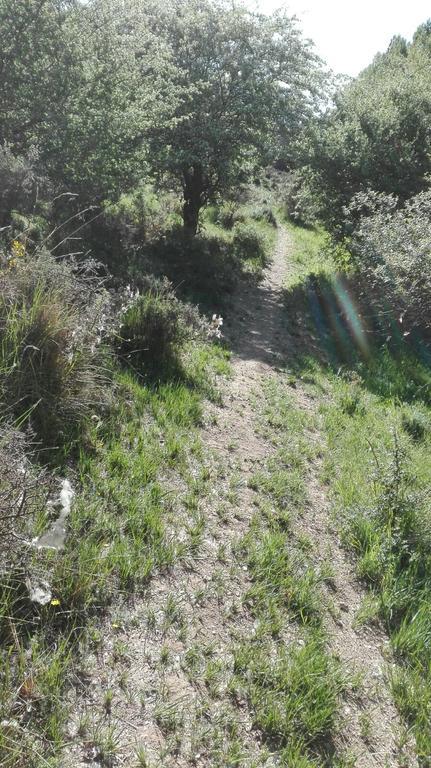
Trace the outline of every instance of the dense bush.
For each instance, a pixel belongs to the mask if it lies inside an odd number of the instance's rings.
[[[239,223],[235,224],[233,236],[233,246],[234,252],[238,259],[242,261],[246,260],[255,261],[263,266],[266,261],[268,253],[268,244],[266,236],[256,225],[251,222],[245,223]]]
[[[277,228],[277,221],[272,208],[266,201],[255,200],[256,196],[251,194],[251,188],[241,189],[242,195],[238,195],[238,199],[234,201],[228,201],[219,207],[213,207],[209,209],[208,217],[211,222],[220,226],[229,231],[233,230],[234,226],[240,223],[244,223],[249,219],[260,222],[265,222]],[[241,205],[241,197],[244,198]],[[250,194],[251,200],[247,199]]]
[[[381,319],[395,327],[401,335],[406,335],[414,328],[430,328],[431,321],[431,190],[415,196],[401,208],[397,208],[397,201],[395,197],[370,194],[357,196],[349,210],[350,216],[356,212],[371,214],[358,217],[358,223],[352,235],[349,246],[363,283]]]
[[[3,409],[18,419],[27,418],[39,440],[50,447],[71,439],[78,431],[82,422],[105,398],[106,369],[101,335],[104,329],[108,298],[95,277],[72,264],[58,263],[47,251],[40,251],[29,258],[22,244],[14,240],[9,255],[3,254],[3,265],[0,272],[0,396]]]
[[[402,413],[401,416],[401,424],[404,431],[415,441],[420,441],[431,434],[431,422],[429,414],[426,409],[417,405],[409,410]]]
[[[216,210],[216,223],[228,230],[232,230],[235,224],[238,222],[244,221],[244,214],[239,209],[237,202],[227,202]]]
[[[264,205],[254,207],[250,212],[250,216],[252,220],[258,221],[265,222],[276,228],[277,226],[277,220],[273,211],[269,205],[262,204]]]
[[[162,374],[165,368],[178,363],[181,345],[195,334],[203,331],[204,325],[196,308],[179,300],[169,281],[152,281],[142,294],[138,292],[129,296],[129,301],[122,317],[119,331],[120,353],[135,369],[142,369]]]
[[[427,187],[426,177],[431,171],[431,26],[429,22],[418,28],[410,44],[398,36],[392,40],[387,51],[376,56],[373,62],[355,79],[350,81],[337,92],[333,108],[327,111],[312,133],[308,149],[304,145],[304,153],[309,155],[309,172],[313,175],[312,198],[318,208],[320,218],[331,231],[342,233],[342,210],[356,194],[370,187],[382,193],[394,194],[403,202]]]
[[[124,276],[126,270],[131,269],[139,256],[156,240],[164,235],[178,220],[178,202],[173,194],[164,193],[156,194],[151,186],[141,186],[129,194],[123,194],[117,202],[105,204],[100,215],[85,229],[85,241],[95,258],[107,265],[112,274]]]
[[[278,190],[285,214],[292,222],[308,226],[312,226],[316,224],[319,214],[319,207],[316,192],[314,188],[314,176],[311,169],[304,168],[284,175],[283,182],[278,184]]]

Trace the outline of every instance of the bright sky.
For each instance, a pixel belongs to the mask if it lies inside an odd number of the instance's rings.
[[[257,5],[261,10],[269,12],[281,6],[300,19],[305,36],[312,39],[315,43],[317,52],[336,73],[355,75],[370,63],[376,53],[386,49],[392,37],[397,33],[410,40],[417,27],[431,17],[431,0],[334,0],[289,0],[285,2],[278,0],[249,0],[250,5]]]

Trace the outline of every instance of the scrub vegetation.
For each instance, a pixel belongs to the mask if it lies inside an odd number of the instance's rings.
[[[429,451],[431,446],[430,303],[431,253],[431,24],[425,19],[410,43],[398,37],[353,81],[333,77],[286,10],[267,15],[227,0],[88,0],[0,0],[0,765],[9,768],[97,766],[295,768],[428,768],[431,764],[431,540]]]

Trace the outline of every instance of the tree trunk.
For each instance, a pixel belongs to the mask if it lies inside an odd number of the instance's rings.
[[[204,202],[204,180],[202,168],[198,163],[190,168],[183,169],[183,192],[184,196],[183,215],[184,230],[193,236],[196,236],[199,222],[199,214]]]

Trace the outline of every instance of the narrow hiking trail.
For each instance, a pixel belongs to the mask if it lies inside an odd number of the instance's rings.
[[[282,293],[289,267],[289,233],[280,226],[273,260],[258,287],[245,282],[237,296],[234,308],[225,323],[225,335],[232,349],[232,377],[222,383],[223,406],[209,405],[202,436],[203,461],[208,487],[196,510],[200,526],[195,550],[168,572],[152,579],[146,593],[108,617],[101,631],[101,641],[86,661],[86,670],[71,692],[70,740],[65,749],[62,765],[68,767],[90,765],[158,766],[171,767],[290,765],[279,761],[277,748],[254,726],[252,709],[231,685],[236,647],[255,633],[258,623],[246,599],[253,580],[241,544],[261,506],[252,479],[276,453],[278,437],[263,425],[268,385],[287,395],[295,408],[311,416],[302,438],[313,444],[313,457],[308,461],[305,474],[306,499],[303,510],[293,517],[287,541],[308,539],[314,568],[330,563],[331,575],[320,585],[323,626],[328,636],[328,649],[358,681],[342,695],[340,715],[332,736],[333,765],[365,768],[416,765],[400,748],[402,728],[387,685],[387,671],[392,662],[387,638],[379,628],[356,627],[355,618],[364,596],[349,558],[341,547],[324,487],[319,479],[322,440],[318,428],[318,405],[297,380],[293,387],[286,371],[298,345],[307,344],[306,337],[291,336]],[[278,642],[287,647],[298,639],[298,630],[287,614]],[[179,496],[183,491],[180,484],[172,488]],[[322,755],[329,753],[323,744]]]

